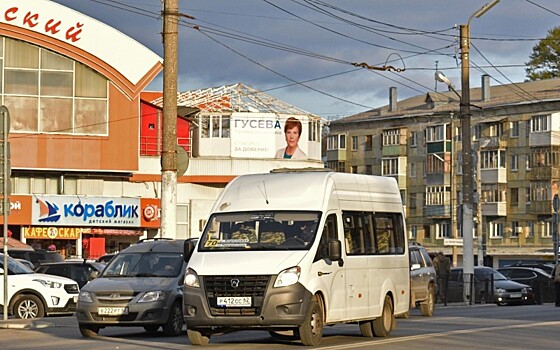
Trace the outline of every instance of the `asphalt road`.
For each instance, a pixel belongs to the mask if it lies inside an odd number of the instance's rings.
[[[418,310],[413,310],[410,319],[398,319],[398,328],[387,338],[366,338],[362,337],[356,324],[339,325],[325,329],[323,341],[317,349],[369,349],[373,348],[394,349],[506,349],[558,349],[558,332],[560,324],[560,309],[551,304],[538,305],[514,306],[499,307],[494,305],[476,305],[472,306],[452,305],[445,307],[438,307],[433,317],[428,318],[420,316]],[[51,350],[76,349],[130,350],[153,349],[183,349],[192,347],[185,335],[176,337],[164,337],[160,332],[153,334],[146,333],[142,328],[122,328],[114,327],[101,330],[98,337],[86,339],[81,337],[74,317],[48,317],[30,329],[12,328],[0,329],[0,349]],[[209,347],[220,349],[283,349],[302,347],[301,343],[290,338],[274,339],[266,331],[241,331],[212,337]],[[38,324],[49,326],[45,328],[37,327]]]

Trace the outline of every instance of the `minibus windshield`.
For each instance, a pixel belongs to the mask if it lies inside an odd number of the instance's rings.
[[[251,212],[215,214],[211,216],[204,232],[200,239],[199,251],[225,250],[229,251],[252,250],[309,250],[315,238],[320,217],[320,212],[265,211],[267,212]]]

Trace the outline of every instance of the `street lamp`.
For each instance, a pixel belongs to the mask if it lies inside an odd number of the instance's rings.
[[[473,221],[473,181],[474,173],[472,157],[471,136],[470,84],[469,73],[470,23],[473,17],[479,18],[497,4],[501,0],[494,0],[483,6],[469,17],[466,25],[460,25],[461,70],[461,85],[460,108],[462,151],[463,162],[462,167],[463,172],[462,191],[463,202],[462,209],[463,261],[464,295],[465,301],[472,303],[472,296],[474,268],[473,235],[474,222]],[[436,72],[436,79],[446,84],[458,95],[451,83],[443,74]]]
[[[464,294],[465,300],[472,304],[472,298],[474,267],[473,236],[473,230],[474,226],[473,217],[473,179],[474,175],[472,158],[471,135],[470,85],[469,76],[469,58],[470,36],[470,23],[473,17],[479,18],[497,4],[501,0],[495,0],[484,5],[470,16],[466,25],[460,25],[460,32],[461,64],[461,88],[462,96],[460,104],[460,111],[462,135],[463,177],[463,185],[462,194],[463,198],[462,215],[463,253],[463,262]]]

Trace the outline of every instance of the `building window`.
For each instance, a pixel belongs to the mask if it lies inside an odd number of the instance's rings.
[[[530,167],[554,166],[558,166],[558,152],[545,148],[536,148],[532,150],[530,158]]]
[[[351,139],[351,150],[353,151],[357,151],[358,149],[358,136],[352,136]]]
[[[327,150],[337,150],[338,148],[338,135],[332,135],[327,137]]]
[[[331,169],[336,172],[345,172],[345,162],[335,161],[328,161],[327,164],[327,168]]]
[[[320,141],[321,130],[321,126],[320,119],[318,118],[310,118],[309,121],[309,129],[308,140],[311,141]]]
[[[371,175],[373,175],[373,166],[371,165],[366,165],[366,174]]]
[[[518,171],[518,155],[512,155],[510,159],[511,161],[511,170],[514,171]]]
[[[3,101],[7,108],[18,113],[11,113],[11,130],[15,132],[102,135],[108,135],[108,82],[106,78],[82,64],[48,50],[17,40],[2,37],[5,50],[3,69],[0,73],[4,78]]]
[[[510,137],[515,138],[519,137],[519,122],[517,121],[515,121],[510,123]]]
[[[482,195],[482,199],[481,197],[483,203],[497,203],[506,201],[506,184],[483,184],[481,189]]]
[[[449,203],[450,187],[442,186],[426,186],[426,206],[440,206]]]
[[[412,209],[416,209],[417,207],[417,194],[415,193],[410,193],[409,196],[409,208]]]
[[[513,237],[514,238],[519,236],[519,233],[521,228],[518,221],[513,221],[511,224],[511,230],[512,228],[511,237]]]
[[[350,172],[354,174],[357,174],[358,172],[358,167],[356,166],[351,166],[350,170],[351,170]]]
[[[409,164],[410,170],[410,177],[412,178],[416,178],[417,176],[417,172],[416,163],[411,163]]]
[[[503,223],[498,223],[490,222],[489,225],[490,238],[502,238],[503,236],[504,227]]]
[[[418,230],[417,226],[410,226],[409,237],[410,240],[416,240],[417,238],[417,230]]]
[[[346,149],[346,136],[345,134],[341,134],[340,136],[339,134],[339,149]]]
[[[450,139],[450,124],[444,124],[446,125],[441,125],[431,126],[426,128],[426,142],[438,142],[448,140]]]
[[[519,203],[519,189],[517,188],[511,188],[510,191],[510,206],[513,207],[517,207]]]
[[[389,175],[397,175],[399,174],[398,163],[398,158],[389,158],[387,159],[382,159],[382,175],[386,176]]]
[[[505,150],[492,150],[488,151],[480,151],[480,165],[481,169],[492,169],[505,168]]]
[[[491,137],[501,137],[503,134],[503,124],[501,123],[492,123],[487,126],[487,130],[486,131],[488,136]]]
[[[373,148],[373,135],[366,135],[365,138],[365,151],[371,151]]]
[[[399,145],[400,141],[400,130],[398,129],[394,129],[390,130],[384,130],[383,133],[383,138],[382,143],[383,141],[383,146],[395,145]]]
[[[552,230],[552,222],[544,221],[539,222],[539,224],[541,228],[542,237],[546,238],[550,238],[552,235],[551,236]]]
[[[528,221],[527,223],[528,227],[528,231],[527,236],[530,237],[534,237],[534,233],[535,227],[534,221]]]
[[[540,132],[545,132],[550,131],[550,119],[551,115],[540,115],[536,116],[532,116],[531,121],[531,132],[535,133]]]
[[[551,197],[552,199],[551,182],[549,181],[531,181],[531,186],[530,191],[531,201],[548,201]]]
[[[449,222],[442,222],[435,225],[436,233],[436,238],[440,239],[445,238],[450,238],[451,236],[451,227]]]
[[[445,172],[445,161],[443,157],[446,155],[442,154],[437,154],[433,153],[431,154],[427,154],[426,159],[426,172],[429,173],[441,173]]]
[[[411,137],[410,146],[413,147],[417,147],[418,143],[418,132],[413,132],[411,133]]]
[[[230,115],[206,115],[204,116],[200,116],[200,134],[201,138],[230,138]]]

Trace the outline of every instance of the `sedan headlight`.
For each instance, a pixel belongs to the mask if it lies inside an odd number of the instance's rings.
[[[297,266],[285,270],[279,273],[279,274],[275,282],[274,287],[283,287],[292,285],[298,282],[300,277],[301,269],[299,266]]]
[[[78,302],[85,302],[92,303],[93,301],[90,293],[86,291],[81,291],[79,294]]]
[[[50,281],[52,280],[42,279],[34,279],[33,281],[41,283],[44,287],[51,288],[61,288],[62,286],[62,284],[58,282]]]
[[[506,289],[502,288],[497,288],[495,289],[496,293],[506,293],[507,291]]]
[[[148,302],[152,302],[162,300],[166,299],[165,298],[166,293],[163,291],[149,291],[151,292],[147,292],[137,301],[140,303]]]
[[[199,288],[200,288],[200,284],[198,275],[197,274],[193,269],[189,268],[188,268],[186,272],[184,281],[184,285],[188,287]]]
[[[520,290],[524,293],[528,293],[532,292],[532,288],[530,287],[525,287]]]

